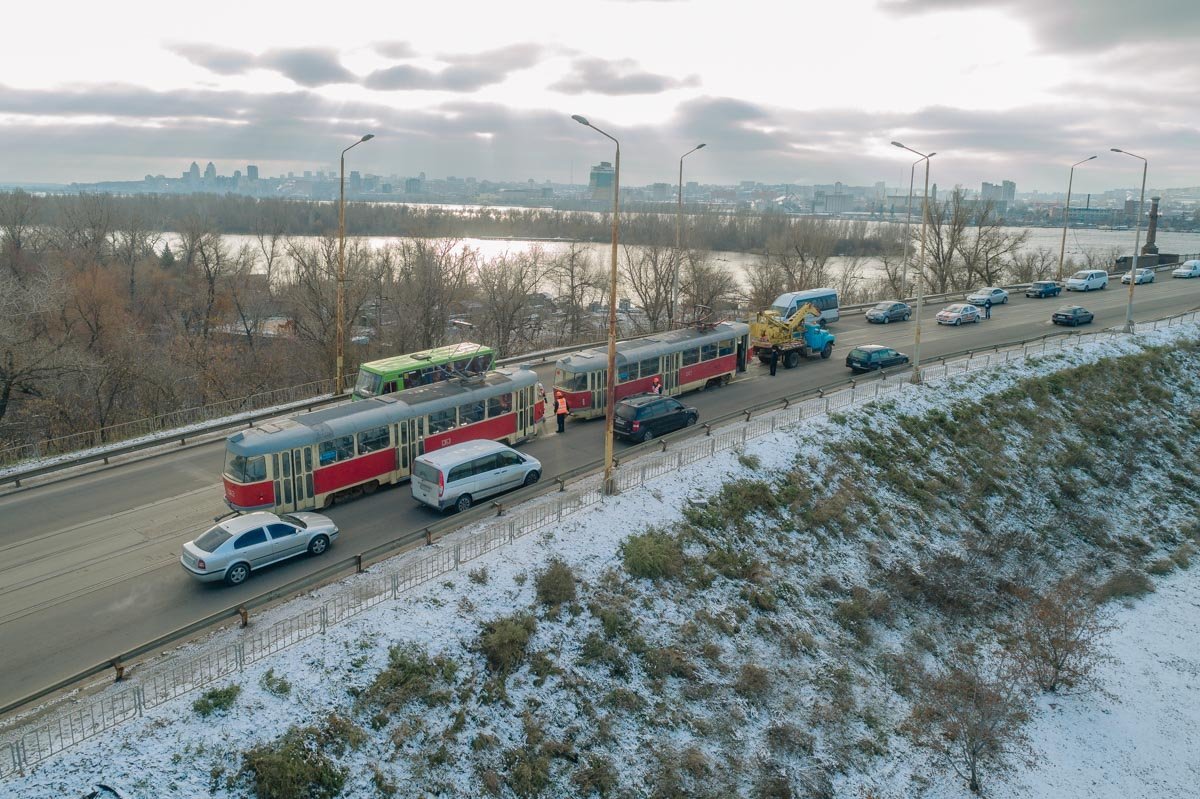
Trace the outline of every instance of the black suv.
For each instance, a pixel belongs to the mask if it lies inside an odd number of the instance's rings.
[[[857,372],[867,372],[909,363],[909,356],[891,348],[878,345],[865,345],[852,349],[846,357],[846,366]]]
[[[698,419],[699,414],[696,408],[683,405],[676,399],[653,394],[645,394],[625,398],[615,405],[614,431],[617,436],[634,441],[648,441],[656,436],[694,424]]]

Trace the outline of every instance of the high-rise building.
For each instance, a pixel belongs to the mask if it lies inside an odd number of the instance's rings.
[[[589,183],[592,199],[598,201],[612,201],[615,171],[611,162],[604,161],[591,168]]]
[[[200,171],[197,163],[192,161],[190,168],[186,174],[189,181],[194,182],[199,182],[200,178]]]
[[[259,175],[258,166],[256,165],[248,165],[246,172],[247,179],[253,181],[258,179]]]
[[[215,166],[212,162],[208,162],[204,171],[204,180],[214,180],[217,175]]]
[[[1010,204],[1014,203],[1016,190],[1015,182],[1006,180],[1002,182],[1002,199]]]

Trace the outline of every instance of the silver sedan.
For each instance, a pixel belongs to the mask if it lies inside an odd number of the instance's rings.
[[[279,515],[268,512],[257,512],[228,518],[212,527],[196,539],[184,544],[180,560],[182,568],[196,578],[204,582],[222,580],[231,585],[243,584],[251,572],[280,561],[306,553],[316,555],[323,554],[338,535],[338,528],[331,519],[320,514],[307,512]]]

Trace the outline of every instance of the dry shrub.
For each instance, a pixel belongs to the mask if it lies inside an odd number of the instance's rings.
[[[754,664],[746,663],[741,666],[734,688],[737,693],[745,698],[756,701],[762,700],[770,689],[771,685],[770,675],[767,669]]]
[[[550,561],[545,569],[537,574],[535,578],[535,584],[536,594],[539,602],[548,607],[555,607],[574,600],[576,596],[576,577],[570,566],[560,559],[555,558]]]
[[[1115,599],[1137,598],[1154,591],[1153,585],[1147,576],[1134,570],[1126,570],[1113,575],[1095,591],[1096,602],[1103,603]]]
[[[1103,639],[1112,628],[1100,615],[1093,588],[1076,575],[1061,581],[1031,604],[1023,619],[1017,625],[1013,635],[1012,650],[1019,668],[1032,683],[1047,692],[1081,692],[1094,687],[1094,670],[1105,659],[1100,650]]]
[[[536,630],[536,620],[529,614],[516,614],[491,620],[483,626],[479,642],[480,649],[486,657],[489,668],[494,672],[500,674],[508,674],[515,670],[524,658],[529,642]]]
[[[684,557],[680,544],[676,538],[660,531],[652,530],[640,535],[631,536],[621,543],[621,553],[625,570],[632,576],[654,580],[663,579],[673,579],[679,577],[683,571]]]

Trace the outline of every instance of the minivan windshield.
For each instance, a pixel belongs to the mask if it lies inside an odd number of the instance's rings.
[[[1072,275],[1072,279],[1081,280],[1085,280],[1089,278],[1089,272],[1084,271],[1080,271]]]

